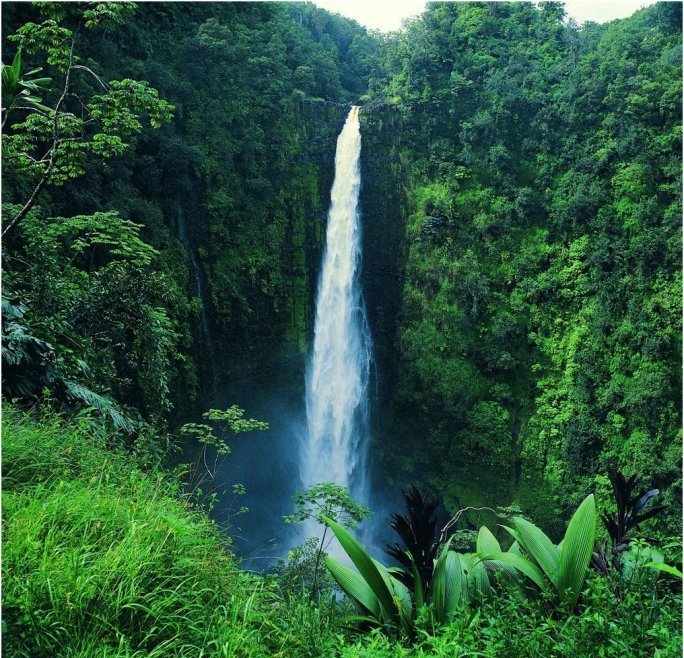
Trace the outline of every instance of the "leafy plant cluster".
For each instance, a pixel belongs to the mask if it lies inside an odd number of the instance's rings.
[[[78,337],[79,346],[68,345],[89,367],[91,378],[72,372],[68,375],[90,390],[140,410],[145,417],[185,419],[198,394],[210,393],[217,377],[257,366],[267,355],[292,346],[305,350],[321,238],[323,205],[330,186],[334,140],[346,108],[323,99],[345,102],[361,96],[376,65],[377,38],[353,22],[307,5],[208,3],[182,6],[95,2],[64,6],[53,3],[14,4],[4,9],[4,37],[11,65],[3,66],[4,186],[4,277],[11,301],[28,307],[27,319],[58,317],[61,324],[44,332],[28,327],[61,353],[64,334]],[[75,235],[66,230],[51,236],[64,246],[66,260],[57,259],[36,237],[35,226],[99,216],[101,232],[110,212],[137,225],[140,239],[156,251],[149,263],[135,262],[135,280],[127,281],[129,266],[107,269],[85,290],[85,277],[116,252],[94,243],[73,259],[66,242]],[[93,335],[71,313],[68,298],[78,277],[80,297],[121,298],[120,288],[143,289],[143,295],[127,295],[111,315],[143,305],[141,317],[102,321],[124,331],[98,328]],[[45,267],[42,285],[53,279],[52,304],[46,306],[34,289],[37,269]],[[146,364],[136,349],[155,353],[154,363]],[[100,317],[100,308],[93,308],[88,319]],[[112,219],[112,232],[123,224]]]
[[[112,448],[111,429],[92,411],[60,416],[45,405],[28,414],[8,405],[3,409],[3,535],[3,649],[12,656],[67,658],[94,656],[152,658],[171,655],[245,658],[335,656],[348,658],[469,655],[527,657],[540,654],[563,657],[604,655],[670,658],[681,654],[681,595],[669,579],[641,566],[627,578],[620,577],[620,596],[616,598],[614,577],[587,575],[579,604],[572,615],[555,613],[557,596],[552,587],[548,597],[526,576],[516,586],[504,564],[486,572],[496,596],[479,593],[462,561],[467,556],[451,551],[440,554],[435,585],[428,586],[426,601],[442,600],[448,606],[460,595],[460,604],[443,610],[444,620],[438,620],[428,604],[411,619],[412,642],[383,632],[358,633],[372,619],[365,608],[361,622],[345,602],[330,596],[312,600],[309,588],[317,545],[295,551],[285,573],[264,576],[243,572],[230,552],[230,541],[198,506],[190,504],[178,482],[165,471],[142,469],[132,454]],[[333,527],[362,569],[375,565],[378,587],[396,586],[397,571],[364,558],[365,553],[338,523]],[[537,565],[539,531],[516,520],[510,529],[523,529],[530,550],[521,547],[519,557]],[[483,529],[476,552],[493,550],[495,540]],[[394,598],[385,601],[392,615],[399,602]]]
[[[626,525],[633,529],[641,522],[662,512],[664,506],[649,504],[659,492],[653,489],[630,501],[630,515],[624,508],[636,478],[626,479],[621,473],[611,473],[615,488],[616,513],[601,516],[610,535],[614,559],[609,566],[605,559],[605,548],[597,540],[597,516],[594,495],[587,496],[572,517],[561,542],[556,546],[542,530],[523,517],[512,517],[512,526],[501,526],[514,540],[505,552],[486,525],[479,528],[474,552],[464,553],[451,549],[454,535],[442,543],[435,530],[432,500],[415,489],[404,495],[408,510],[407,516],[394,515],[393,525],[405,543],[404,550],[398,545],[388,547],[387,552],[402,564],[402,568],[386,567],[369,555],[352,535],[334,520],[327,518],[323,521],[331,528],[356,570],[326,555],[325,563],[333,577],[357,608],[359,615],[351,619],[414,639],[423,624],[443,626],[460,617],[472,622],[474,614],[495,596],[507,592],[513,599],[539,601],[552,615],[573,616],[593,565],[611,587],[617,600],[622,598],[624,589],[636,581],[643,588],[655,588],[654,570],[664,572],[682,581],[681,571],[665,563],[662,552],[623,532]]]
[[[39,3],[40,20],[26,22],[7,38],[17,49],[12,66],[3,66],[3,165],[5,174],[3,202],[3,320],[9,331],[3,332],[4,396],[33,402],[47,391],[50,397],[72,407],[81,405],[99,410],[128,435],[144,432],[145,422],[162,427],[171,410],[170,381],[180,373],[192,377],[178,350],[186,331],[177,322],[188,317],[188,303],[173,280],[159,266],[160,253],[141,236],[142,226],[100,206],[80,215],[71,206],[66,217],[52,211],[50,189],[83,176],[102,161],[123,154],[143,128],[143,115],[155,129],[171,120],[173,108],[148,83],[129,79],[104,81],[94,64],[86,65],[81,54],[93,31],[112,30],[124,23],[135,7],[130,3],[85,3],[77,7]],[[52,77],[34,78],[39,69],[22,74],[23,56],[30,55],[48,67]]]

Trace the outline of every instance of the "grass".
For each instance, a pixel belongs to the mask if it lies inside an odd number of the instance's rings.
[[[3,446],[4,476],[3,587],[6,655],[32,657],[118,657],[153,658],[165,656],[288,656],[300,643],[275,614],[279,599],[275,584],[239,570],[224,538],[202,511],[183,503],[175,486],[165,473],[142,473],[127,456],[107,449],[108,437],[89,418],[67,423],[54,414],[37,421],[9,409],[5,412]]]
[[[344,647],[341,653],[342,658],[507,658],[511,657],[582,658],[680,658],[682,654],[681,621],[681,596],[646,595],[645,590],[635,588],[624,593],[623,601],[617,601],[609,583],[595,576],[588,584],[583,608],[578,614],[560,618],[545,615],[543,604],[509,598],[496,598],[472,615],[465,615],[439,630],[424,628],[414,646],[404,646],[380,634],[366,637]]]

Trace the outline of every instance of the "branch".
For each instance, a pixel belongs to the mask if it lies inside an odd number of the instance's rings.
[[[48,181],[56,163],[57,155],[57,148],[59,144],[60,138],[58,121],[59,117],[59,111],[69,91],[70,80],[71,72],[74,67],[74,52],[76,39],[80,30],[80,23],[72,35],[69,60],[69,65],[66,71],[64,87],[61,95],[54,109],[53,132],[53,140],[51,150],[50,158],[41,178],[25,205],[2,232],[0,236],[5,236],[8,231],[17,223],[25,217],[34,205],[38,196]]]
[[[28,159],[34,164],[42,164],[49,161],[45,155],[39,160],[36,159],[28,153],[24,152],[20,152],[13,156],[13,157],[18,159],[22,157]]]
[[[32,111],[38,114],[45,116],[50,116],[47,112],[33,106],[14,105],[7,108],[3,108],[3,111],[5,111],[5,116],[2,122],[0,129],[4,129],[4,127],[8,119],[11,110],[23,110]]]
[[[83,65],[77,64],[78,65],[73,65],[72,69],[77,69],[84,70],[91,74],[105,90],[109,90],[109,85],[106,83],[95,73],[88,67]]]
[[[449,532],[458,522],[463,514],[468,511],[489,511],[499,517],[505,518],[493,509],[489,507],[465,507],[467,508],[460,509],[447,523],[441,530],[440,535],[439,544],[442,545],[446,540]]]
[[[90,115],[92,115],[91,111],[88,107],[81,99],[78,94],[74,93],[70,93],[69,95],[71,98],[75,98],[84,110]]]

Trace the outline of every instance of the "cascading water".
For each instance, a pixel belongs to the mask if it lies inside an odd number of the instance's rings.
[[[326,242],[317,296],[313,347],[306,380],[306,409],[308,434],[302,448],[300,476],[305,486],[321,482],[331,482],[348,487],[352,496],[363,503],[367,500],[365,463],[368,433],[368,389],[371,358],[371,340],[360,288],[361,242],[358,202],[361,179],[359,162],[361,146],[358,107],[354,105],[337,140],[334,180],[327,225]]]
[[[206,311],[205,298],[200,270],[194,250],[187,234],[184,212],[182,206],[178,205],[178,237],[185,248],[188,255],[191,267],[191,273],[194,283],[195,291],[200,303],[201,336],[208,353],[207,365],[210,373],[212,383],[215,379],[214,370],[214,357],[212,339],[209,328],[208,316]]]

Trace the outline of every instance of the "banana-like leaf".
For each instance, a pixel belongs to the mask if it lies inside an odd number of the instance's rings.
[[[485,563],[479,559],[479,555],[476,553],[462,555],[461,558],[464,569],[468,575],[469,587],[469,592],[468,601],[474,596],[480,601],[491,593],[491,587]]]
[[[543,531],[530,522],[520,517],[515,517],[513,520],[518,535],[517,539],[530,558],[533,559],[554,585],[557,583],[560,554],[557,548]]]
[[[444,567],[445,587],[444,610],[446,617],[444,621],[452,615],[458,608],[464,598],[464,591],[467,586],[466,578],[461,561],[461,556],[453,551],[449,551],[446,556]]]
[[[386,587],[390,593],[393,593],[392,580],[388,569],[381,563],[377,559],[371,558],[372,561],[382,578],[384,582]]]
[[[486,570],[487,574],[492,573],[498,574],[504,584],[514,589],[518,594],[522,595],[524,591],[521,572],[510,565],[500,562],[489,560],[484,560],[478,553],[476,563],[482,564]]]
[[[377,597],[364,579],[359,573],[348,567],[340,563],[331,557],[326,555],[323,560],[326,566],[335,580],[345,593],[359,608],[361,612],[368,612],[376,622],[381,620],[381,609],[379,601]]]
[[[594,496],[591,494],[585,498],[572,517],[565,534],[558,569],[558,574],[556,584],[561,602],[570,609],[574,608],[579,597],[587,572],[594,546],[597,520]]]
[[[407,587],[396,578],[391,575],[390,570],[378,561],[372,558],[373,562],[384,581],[386,586],[392,595],[394,603],[394,609],[398,614],[401,624],[407,632],[412,633],[412,614],[413,606],[411,596]]]
[[[504,525],[500,525],[501,529],[502,528],[512,536],[514,540],[514,545],[517,545],[519,554],[522,554],[520,548],[522,541],[518,532],[514,529]]]
[[[501,547],[498,541],[486,526],[482,526],[478,533],[476,544],[476,552],[479,554],[496,553],[501,552]]]
[[[402,624],[406,630],[411,630],[412,626],[412,620],[413,604],[409,589],[401,582],[391,576],[391,586],[393,590],[396,604]]]
[[[668,574],[680,579],[680,580],[684,579],[684,574],[678,569],[672,566],[663,563],[657,562],[648,562],[645,566]]]
[[[376,564],[356,539],[339,524],[330,519],[323,517],[323,521],[331,528],[343,549],[377,598],[384,617],[388,620],[397,621],[398,613],[393,597],[393,593],[388,586],[385,579],[390,577],[385,573],[381,573]]]
[[[531,561],[519,555],[509,552],[499,552],[479,557],[484,561],[491,561],[496,562],[513,567],[522,573],[535,583],[542,590],[548,589],[548,585],[541,570]]]
[[[524,586],[521,580],[521,572],[508,564],[498,563],[493,563],[487,560],[485,563],[490,572],[493,569],[492,564],[498,570],[504,572],[504,579],[510,584],[514,586],[519,594],[524,594]],[[500,526],[510,534],[514,540],[507,552],[527,559],[523,552],[520,542],[520,534],[515,530],[506,526]]]
[[[465,579],[460,559],[457,553],[449,550],[451,542],[451,538],[444,546],[436,563],[430,589],[430,601],[434,606],[435,615],[438,621],[446,623],[452,613],[456,611],[462,599]]]
[[[41,78],[36,78],[29,80],[24,79],[21,83],[22,86],[29,88],[35,91],[39,91],[43,87],[51,82],[53,78],[47,77]]]

